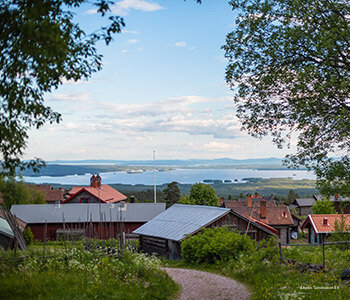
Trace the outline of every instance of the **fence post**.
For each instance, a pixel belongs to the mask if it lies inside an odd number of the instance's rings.
[[[45,221],[44,233],[43,246],[43,259],[45,256],[45,246],[46,242],[47,230],[47,221]]]
[[[323,269],[325,269],[325,247],[324,238],[322,243],[323,253]]]
[[[283,258],[281,248],[281,244],[279,241],[278,245],[279,247],[280,261],[283,262]]]

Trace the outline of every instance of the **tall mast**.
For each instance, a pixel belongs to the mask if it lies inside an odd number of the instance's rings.
[[[155,150],[153,150],[153,156],[154,172],[154,203],[157,203],[156,194],[156,172],[155,157]]]

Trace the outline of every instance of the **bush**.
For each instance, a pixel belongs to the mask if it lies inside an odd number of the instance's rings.
[[[31,244],[32,244],[34,236],[32,232],[30,227],[28,225],[23,232],[23,236],[25,241],[28,246]]]
[[[181,247],[184,260],[188,263],[201,264],[199,263],[212,264],[218,262],[222,262],[237,258],[242,253],[250,251],[254,251],[255,242],[248,237],[244,235],[230,231],[226,226],[221,228],[205,229],[202,232],[183,241]]]

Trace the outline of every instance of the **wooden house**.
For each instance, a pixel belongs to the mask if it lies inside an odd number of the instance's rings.
[[[295,209],[296,211],[299,216],[306,216],[310,214],[312,214],[312,205],[316,203],[316,199],[314,198],[295,198],[290,207],[296,208]]]
[[[63,200],[63,192],[62,188],[56,189],[53,188],[52,185],[46,184],[42,184],[38,185],[34,184],[26,184],[27,188],[31,189],[35,189],[35,190],[43,193],[45,198],[44,198],[46,203],[49,204],[58,204],[62,202]]]
[[[209,206],[185,205],[175,204],[133,232],[139,235],[140,247],[143,252],[151,254],[155,253],[161,256],[164,256],[170,259],[181,259],[181,245],[182,241],[191,236],[199,233],[203,228],[209,228],[227,226],[232,229],[242,233],[246,233],[253,238],[258,240],[272,236],[277,236],[277,231],[265,224],[259,224],[256,220],[247,218],[226,208]]]
[[[70,192],[70,196],[65,199],[61,204],[72,203],[116,203],[127,200],[127,197],[107,184],[102,185],[101,181],[102,181],[101,177],[98,174],[97,176],[93,175],[90,179],[90,186],[79,186],[73,187]]]
[[[340,222],[343,215],[345,219],[345,225],[350,227],[350,214],[343,214],[345,215],[337,214],[321,214],[317,215],[313,214],[307,217],[301,227],[302,230],[307,229],[308,231],[308,240],[310,244],[320,244],[325,242],[327,235],[331,234],[335,232],[335,221]]]
[[[290,228],[293,224],[292,218],[288,207],[283,205],[278,205],[272,200],[267,200],[263,197],[259,196],[256,194],[253,196],[248,193],[247,198],[241,200],[235,201],[225,201],[225,207],[232,209],[232,211],[237,213],[247,218],[252,218],[255,220],[274,228],[278,231],[279,241],[283,243],[289,243],[290,237]]]

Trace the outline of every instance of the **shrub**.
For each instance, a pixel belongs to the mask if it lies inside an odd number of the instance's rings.
[[[242,253],[250,251],[254,251],[255,242],[248,237],[231,231],[226,226],[221,228],[205,229],[202,232],[183,241],[181,246],[182,250],[182,254],[185,262],[198,264],[202,263],[211,264],[221,261],[222,262],[237,258]]]
[[[26,243],[28,245],[32,244],[34,236],[32,232],[30,227],[28,225],[23,232],[23,236]]]

